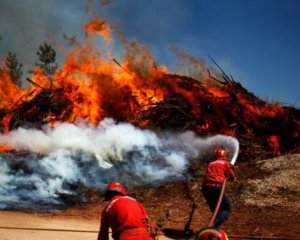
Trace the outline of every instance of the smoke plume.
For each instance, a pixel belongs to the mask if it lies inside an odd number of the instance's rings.
[[[84,198],[80,193],[82,187],[89,187],[103,190],[110,181],[119,181],[124,183],[127,187],[146,184],[155,185],[178,180],[188,177],[188,170],[192,165],[201,160],[209,159],[216,147],[222,146],[234,155],[238,153],[238,142],[233,138],[220,135],[204,139],[197,137],[193,132],[175,133],[166,132],[158,134],[152,131],[139,129],[128,123],[116,123],[111,119],[105,119],[97,126],[81,123],[76,125],[68,123],[60,123],[53,127],[45,126],[42,130],[20,128],[12,131],[6,135],[0,135],[0,145],[8,145],[17,150],[0,154],[0,209],[31,209],[45,211],[66,208],[70,202],[85,202]]]

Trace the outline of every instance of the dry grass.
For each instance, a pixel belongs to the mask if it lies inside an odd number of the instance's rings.
[[[293,155],[287,155],[272,159],[258,161],[256,164],[259,169],[266,172],[265,176],[261,178],[249,179],[247,186],[243,194],[243,199],[246,205],[263,206],[283,206],[295,208],[300,209],[300,154],[295,154]]]

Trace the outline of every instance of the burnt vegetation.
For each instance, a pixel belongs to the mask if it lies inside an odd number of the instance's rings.
[[[208,136],[218,134],[223,134],[233,136],[239,140],[241,147],[240,159],[246,161],[254,159],[270,157],[288,153],[299,152],[300,132],[300,110],[292,106],[282,106],[276,103],[270,103],[259,98],[245,88],[231,76],[225,73],[221,67],[212,59],[219,70],[206,69],[209,81],[200,81],[191,77],[174,74],[157,74],[154,80],[157,88],[164,93],[163,99],[152,103],[146,106],[139,103],[137,97],[127,85],[121,87],[112,82],[110,77],[100,75],[103,86],[99,86],[105,94],[102,98],[101,108],[106,112],[102,117],[110,117],[118,121],[126,121],[140,127],[156,130],[193,131],[200,136]],[[34,127],[38,128],[45,124],[56,121],[69,121],[75,103],[79,105],[86,100],[84,95],[70,99],[66,92],[75,88],[67,84],[63,87],[57,87],[53,85],[54,75],[58,69],[55,50],[49,43],[40,44],[37,54],[39,61],[36,65],[40,68],[49,80],[49,87],[44,87],[28,78],[26,79],[36,88],[24,95],[8,109],[0,109],[0,122],[10,113],[8,131],[21,126]],[[12,81],[19,85],[22,73],[22,66],[17,60],[15,54],[10,53],[5,63]],[[146,78],[141,81],[146,83],[148,78],[137,74],[138,78]],[[129,71],[113,59],[122,70]],[[4,130],[3,120],[1,126]]]

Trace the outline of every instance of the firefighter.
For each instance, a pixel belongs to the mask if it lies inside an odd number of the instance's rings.
[[[109,228],[113,229],[112,230],[112,235],[115,240],[151,240],[155,239],[155,232],[153,227],[144,208],[141,203],[134,199],[126,195],[126,191],[124,187],[119,183],[110,183],[104,195],[104,200],[109,202],[102,211],[101,220],[100,230],[98,236],[98,240],[109,240],[108,233]]]
[[[208,166],[202,182],[202,192],[210,208],[211,212],[215,210],[224,180],[227,178],[231,181],[235,181],[235,175],[232,169],[228,160],[226,151],[222,148],[217,148],[215,154],[216,160],[208,164]],[[217,228],[221,226],[226,219],[227,219],[231,212],[231,205],[230,200],[226,194],[224,194],[219,210],[217,214],[215,221],[212,226]]]

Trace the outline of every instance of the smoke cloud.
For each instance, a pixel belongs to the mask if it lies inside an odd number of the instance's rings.
[[[197,137],[193,132],[175,133],[166,132],[159,134],[152,131],[139,129],[128,123],[116,123],[111,119],[104,119],[97,127],[84,123],[76,125],[68,123],[60,123],[53,127],[45,126],[42,130],[20,128],[10,132],[9,134],[0,136],[0,145],[8,145],[19,151],[0,153],[0,209],[30,209],[46,211],[66,208],[71,202],[85,202],[84,198],[80,193],[83,187],[89,187],[103,190],[110,181],[120,181],[127,186],[144,185],[155,185],[187,178],[189,168],[199,161],[210,158],[214,149],[221,145],[234,155],[238,153],[238,142],[233,138],[220,135],[204,139]]]

